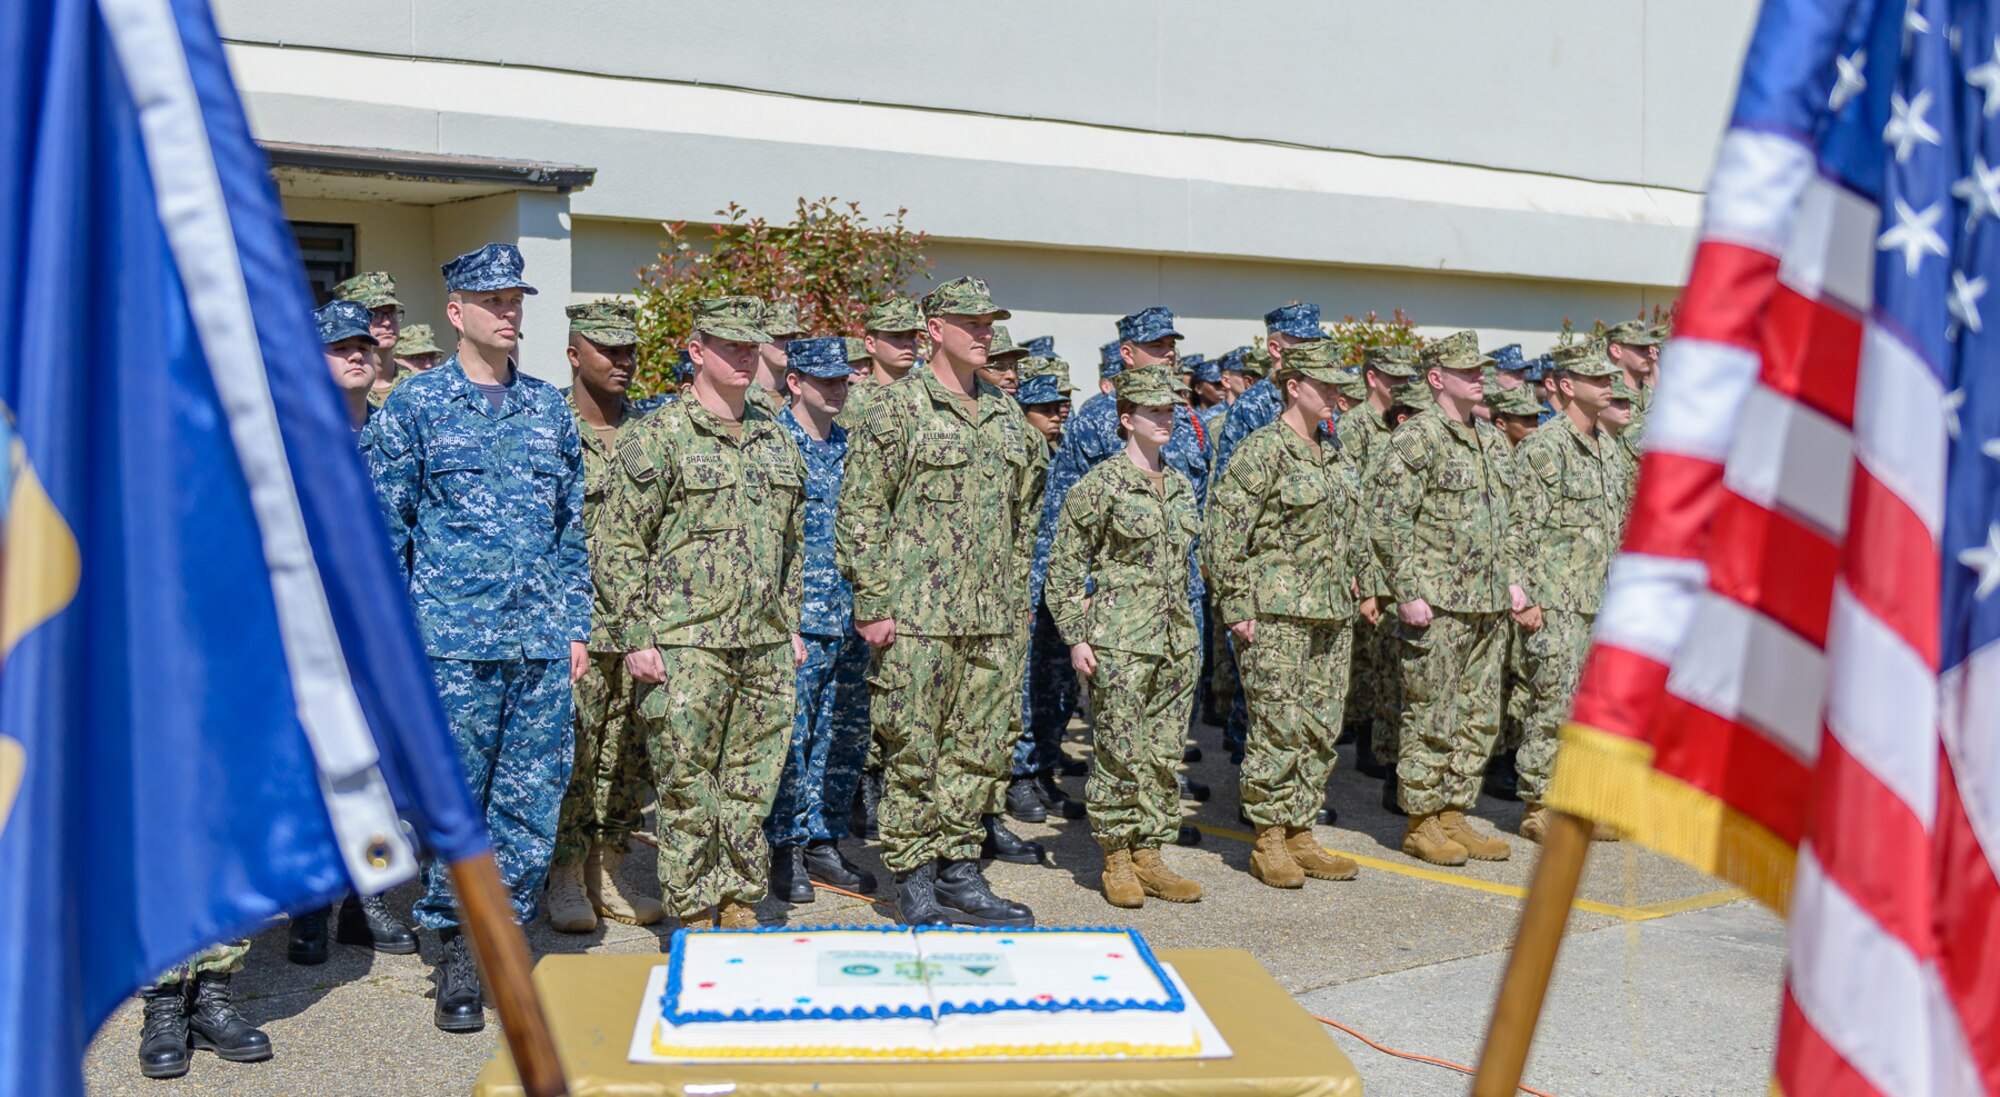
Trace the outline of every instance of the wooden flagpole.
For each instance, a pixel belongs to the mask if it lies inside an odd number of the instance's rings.
[[[527,1097],[563,1097],[568,1091],[553,1039],[533,984],[525,937],[514,920],[510,898],[489,851],[448,864],[457,899],[486,987],[491,988],[511,1055]]]
[[[1473,1097],[1512,1097],[1518,1090],[1574,898],[1577,892],[1593,834],[1592,821],[1550,810],[1543,847],[1509,959],[1472,1090]]]

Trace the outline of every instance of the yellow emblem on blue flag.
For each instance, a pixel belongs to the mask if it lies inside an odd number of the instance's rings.
[[[76,593],[79,575],[79,554],[75,537],[44,491],[13,428],[11,414],[0,405],[0,452],[4,452],[4,462],[0,462],[0,673],[4,673],[6,656],[26,633],[61,610]],[[19,741],[0,734],[0,832],[4,830],[27,764],[26,753]]]

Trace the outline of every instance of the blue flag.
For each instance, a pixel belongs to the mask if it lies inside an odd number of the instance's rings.
[[[80,1061],[92,1033],[125,996],[204,946],[248,933],[278,913],[319,906],[350,886],[372,893],[412,875],[420,849],[453,861],[485,849],[354,437],[317,345],[303,273],[261,152],[252,141],[205,0],[18,0],[0,5],[0,483],[0,1094],[80,1094]]]

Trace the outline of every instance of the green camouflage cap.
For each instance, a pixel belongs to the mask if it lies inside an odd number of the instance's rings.
[[[1426,343],[1418,357],[1424,369],[1438,368],[1458,370],[1476,370],[1492,365],[1494,361],[1479,351],[1478,335],[1475,331],[1465,330]]]
[[[387,306],[401,307],[401,303],[395,296],[395,283],[389,273],[382,271],[372,271],[354,275],[333,287],[332,296],[336,299],[354,301],[371,310]]]
[[[1337,392],[1359,402],[1366,400],[1368,393],[1366,383],[1359,369],[1355,367],[1346,367],[1342,372],[1342,378],[1336,384]]]
[[[793,336],[801,334],[804,330],[800,325],[798,310],[795,304],[773,301],[765,302],[759,326],[771,336],[771,341],[783,341],[784,336]]]
[[[1418,354],[1415,348],[1405,345],[1381,345],[1364,348],[1364,368],[1376,371],[1386,377],[1403,381],[1415,378],[1420,372],[1417,363]]]
[[[1649,334],[1653,336],[1657,344],[1663,347],[1671,336],[1670,324],[1663,322],[1649,329]]]
[[[695,327],[698,332],[722,339],[740,342],[762,343],[771,341],[769,334],[760,326],[764,310],[764,301],[754,296],[730,296],[700,300],[696,306]]]
[[[1487,389],[1485,400],[1490,410],[1497,414],[1513,415],[1538,418],[1543,408],[1528,386],[1520,386],[1512,389],[1501,389],[1493,387]]]
[[[1120,400],[1142,406],[1156,406],[1180,403],[1180,394],[1183,390],[1178,375],[1164,365],[1122,370],[1113,380],[1116,397]]]
[[[870,307],[863,317],[863,331],[896,332],[921,331],[925,328],[924,316],[918,303],[906,297],[890,297]]]
[[[990,315],[996,322],[1011,319],[1011,312],[1001,308],[992,300],[987,284],[980,278],[963,276],[936,287],[924,296],[921,303],[924,317],[951,315],[975,316]]]
[[[1603,338],[1606,343],[1617,343],[1630,346],[1652,346],[1660,343],[1663,337],[1661,332],[1639,320],[1629,320],[1609,327],[1605,332]]]
[[[591,302],[566,306],[565,313],[570,321],[570,331],[600,346],[619,347],[634,345],[637,341],[635,306],[625,302],[609,299],[601,299]]]
[[[1556,370],[1583,377],[1609,377],[1622,375],[1622,370],[1610,361],[1603,346],[1593,341],[1585,340],[1555,349],[1550,353]]]
[[[1269,374],[1273,361],[1272,356],[1266,347],[1254,347],[1242,356],[1243,370],[1246,376],[1257,379],[1261,379]]]
[[[1627,382],[1621,371],[1613,377],[1611,388],[1611,399],[1616,400],[1637,401],[1638,395]]]
[[[1286,348],[1280,366],[1279,375],[1281,379],[1294,375],[1303,376],[1317,381],[1339,383],[1349,378],[1345,367],[1346,347],[1338,340],[1327,338],[1297,344]]]
[[[849,336],[844,338],[846,357],[847,362],[851,365],[871,361],[863,339],[858,337]]]
[[[432,325],[421,323],[403,325],[393,352],[394,356],[401,358],[417,357],[428,354],[439,354],[444,353],[435,345]]]
[[[992,339],[988,352],[988,362],[1005,357],[1025,357],[1030,353],[1028,349],[1015,343],[1005,325],[996,324],[993,329]]]
[[[1069,362],[1059,357],[1030,356],[1023,363],[1020,374],[1023,383],[1036,377],[1049,376],[1055,377],[1055,390],[1064,395],[1074,394],[1071,380]]]

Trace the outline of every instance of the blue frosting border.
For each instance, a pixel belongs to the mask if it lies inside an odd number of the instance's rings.
[[[1062,1012],[1073,1011],[1109,1012],[1138,1010],[1175,1013],[1185,1011],[1186,1003],[1139,932],[1127,927],[1098,926],[1009,928],[983,927],[916,927],[898,926],[826,926],[794,927],[778,926],[698,931],[705,935],[799,934],[821,932],[967,936],[983,935],[1026,936],[1036,934],[1093,933],[1123,934],[1168,997],[1165,1002],[1143,1002],[1136,999],[1073,999],[1045,1002],[1010,999],[931,1007],[858,1010],[844,1007],[777,1010],[681,1011],[676,1008],[682,989],[686,929],[675,930],[670,942],[667,983],[661,999],[662,1017],[674,1025],[694,1023],[880,1019],[934,1019],[949,1014],[975,1015],[1006,1011]]]

